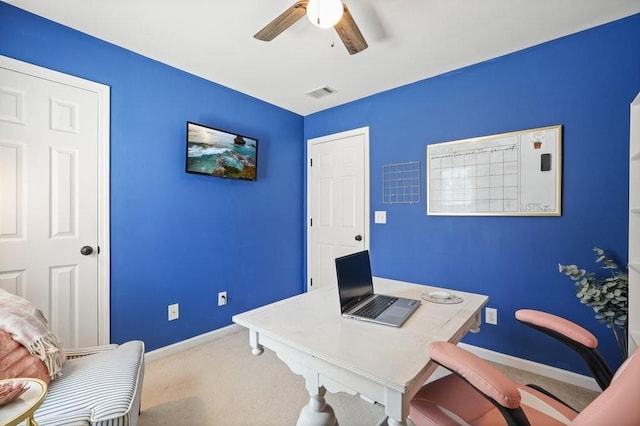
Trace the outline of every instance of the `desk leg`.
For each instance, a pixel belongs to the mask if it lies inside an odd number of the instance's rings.
[[[325,387],[316,387],[315,390],[310,390],[310,399],[308,404],[304,406],[300,413],[296,426],[339,426],[332,407],[326,403],[324,396],[326,392]]]
[[[250,344],[252,348],[252,354],[256,356],[260,355],[264,352],[264,348],[263,347],[259,342],[259,336],[258,332],[253,330],[249,330]]]
[[[320,378],[318,373],[304,366],[283,354],[277,353],[278,357],[285,362],[292,372],[303,376],[305,380],[305,386],[310,396],[309,402],[301,410],[296,426],[339,426],[333,408],[325,401],[326,388],[320,382]]]
[[[387,422],[388,426],[407,426],[406,419],[408,415],[409,407],[409,403],[404,394],[394,389],[387,388],[385,402],[385,413],[388,417]]]

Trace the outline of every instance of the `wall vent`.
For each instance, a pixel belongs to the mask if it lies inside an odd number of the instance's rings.
[[[310,96],[317,99],[317,98],[321,98],[338,92],[334,89],[328,86],[324,86],[310,91],[305,94],[309,96]]]

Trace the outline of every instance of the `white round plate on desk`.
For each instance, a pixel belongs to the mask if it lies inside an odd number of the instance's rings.
[[[460,297],[445,291],[439,290],[437,291],[433,291],[426,293],[424,293],[420,296],[425,300],[433,303],[446,304],[454,304],[461,303],[463,299]]]

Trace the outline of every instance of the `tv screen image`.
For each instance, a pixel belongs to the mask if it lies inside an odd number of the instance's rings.
[[[187,149],[186,172],[232,179],[257,180],[257,156],[258,140],[253,138],[191,122],[187,122]]]

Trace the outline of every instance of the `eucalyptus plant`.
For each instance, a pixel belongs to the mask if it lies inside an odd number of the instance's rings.
[[[559,271],[572,279],[576,287],[576,297],[580,299],[580,302],[592,308],[595,313],[595,319],[612,330],[623,359],[627,359],[628,351],[627,339],[628,321],[628,274],[626,270],[621,270],[613,259],[605,254],[604,250],[598,247],[593,247],[596,258],[596,263],[602,264],[601,269],[607,270],[606,274],[598,275],[580,268],[575,265],[566,265],[558,264]]]

